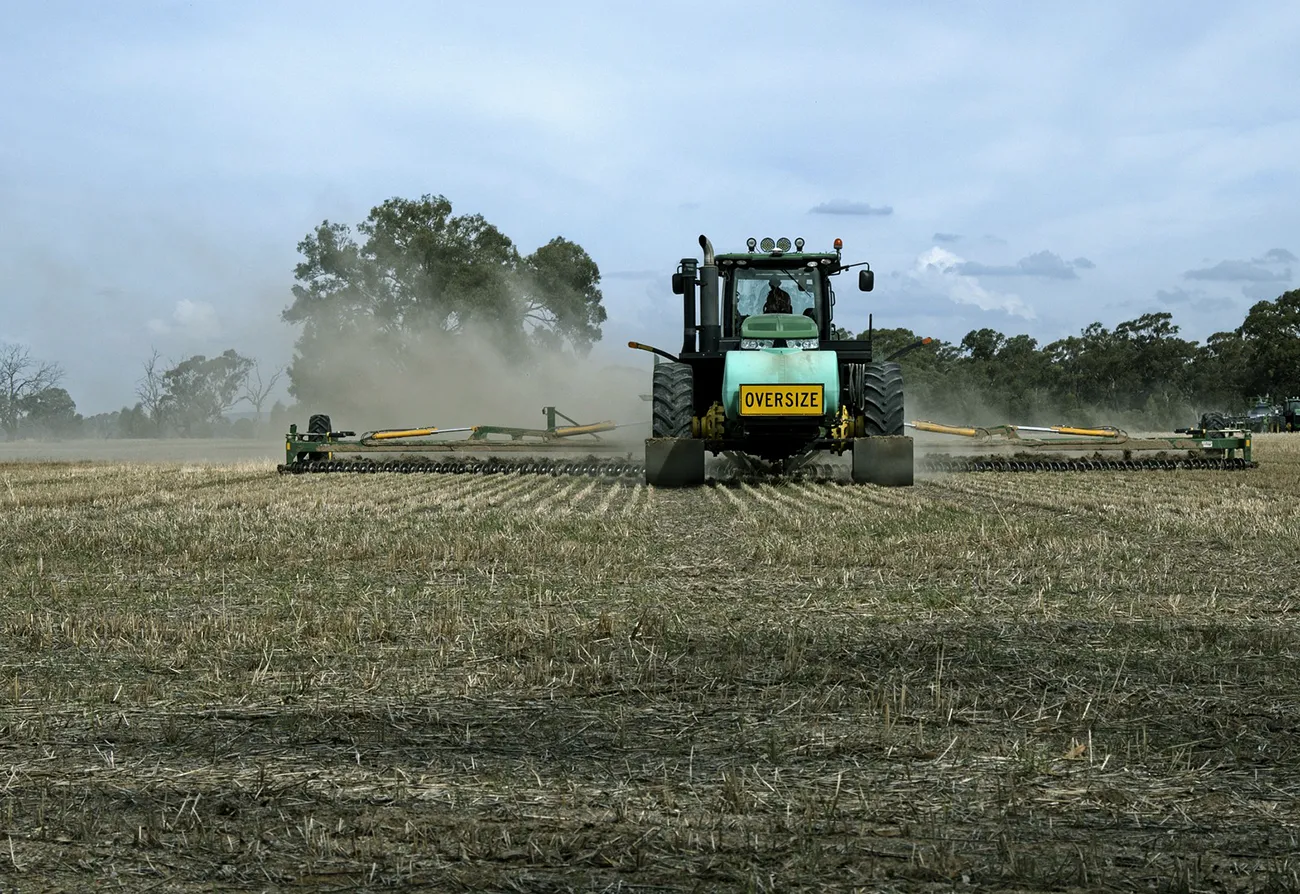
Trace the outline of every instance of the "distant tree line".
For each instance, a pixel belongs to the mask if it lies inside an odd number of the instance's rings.
[[[909,414],[918,411],[947,420],[984,424],[995,421],[1040,424],[1052,421],[1087,423],[1142,421],[1161,427],[1191,423],[1204,409],[1240,409],[1256,396],[1270,396],[1275,402],[1300,393],[1300,289],[1254,304],[1239,328],[1213,334],[1202,344],[1181,337],[1170,313],[1147,313],[1109,329],[1093,322],[1078,334],[1041,345],[1027,334],[1009,335],[987,328],[971,331],[957,344],[936,340],[899,358],[907,385]],[[880,359],[920,339],[920,335],[902,328],[874,330],[875,356]],[[866,332],[853,336],[841,329],[841,336],[866,339]]]
[[[137,403],[116,411],[83,417],[70,394],[59,385],[65,373],[59,364],[35,359],[27,348],[14,345],[0,346],[0,432],[8,439],[212,437],[261,437],[263,418],[273,390],[284,374],[283,368],[264,374],[258,362],[231,349],[213,357],[198,354],[169,365],[156,351],[145,361],[136,389]],[[268,409],[271,425],[287,424],[288,410],[279,401]],[[237,419],[228,417],[244,404],[253,416]]]

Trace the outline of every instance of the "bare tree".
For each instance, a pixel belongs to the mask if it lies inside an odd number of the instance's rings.
[[[18,345],[0,345],[0,427],[11,437],[17,432],[21,411],[20,401],[57,385],[62,380],[64,372],[58,363],[38,361],[32,358],[28,348]]]
[[[136,393],[141,405],[153,423],[157,432],[161,433],[166,408],[167,394],[164,365],[159,351],[155,348],[150,357],[143,364],[144,374],[137,384]]]
[[[283,367],[276,369],[269,379],[264,382],[260,370],[260,364],[255,360],[245,380],[241,399],[249,402],[256,414],[256,422],[260,425],[262,418],[262,408],[285,371]]]

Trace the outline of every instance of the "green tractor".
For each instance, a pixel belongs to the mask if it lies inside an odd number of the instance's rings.
[[[1286,399],[1283,409],[1283,413],[1285,422],[1285,430],[1289,432],[1300,431],[1300,397],[1293,396]]]
[[[796,470],[818,452],[851,453],[851,480],[888,486],[910,486],[913,482],[913,442],[904,435],[904,389],[897,354],[882,362],[873,358],[871,341],[835,339],[833,276],[859,266],[858,289],[871,292],[875,277],[868,264],[842,264],[839,238],[830,252],[805,252],[803,239],[748,239],[746,252],[715,254],[709,239],[699,236],[704,262],[686,257],[672,278],[673,292],[683,297],[683,345],[678,355],[634,342],[629,344],[665,358],[653,368],[652,435],[646,442],[645,482],[662,487],[701,485],[705,480],[705,454],[722,455],[779,472]]]

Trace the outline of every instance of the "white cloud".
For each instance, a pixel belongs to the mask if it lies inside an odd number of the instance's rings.
[[[206,302],[182,299],[177,302],[169,321],[156,318],[147,321],[146,328],[149,333],[160,336],[177,336],[194,339],[217,337],[222,333],[222,327],[214,307]]]
[[[1014,293],[991,290],[982,285],[976,277],[960,272],[966,263],[963,258],[941,247],[935,246],[918,256],[912,269],[905,275],[911,288],[919,287],[942,296],[958,304],[972,305],[986,311],[998,311],[1028,320],[1037,318],[1034,309]]]

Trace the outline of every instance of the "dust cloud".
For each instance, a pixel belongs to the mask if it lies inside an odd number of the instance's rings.
[[[305,427],[309,413],[328,413],[334,429],[358,431],[425,426],[448,428],[487,424],[529,428],[545,427],[544,407],[552,406],[578,423],[613,421],[621,426],[616,433],[602,436],[605,440],[640,442],[649,435],[650,404],[639,396],[650,392],[651,366],[648,356],[638,353],[621,362],[611,361],[607,350],[583,358],[569,351],[510,343],[485,331],[471,328],[456,332],[404,332],[397,341],[389,335],[359,338],[356,332],[333,337],[315,333],[313,356],[329,358],[315,369],[310,397],[298,404],[299,425]]]

